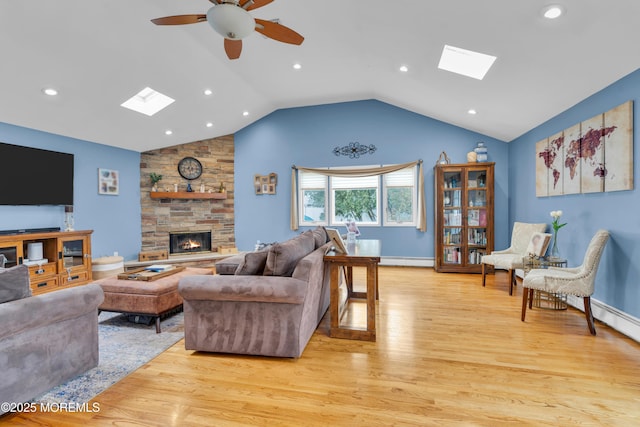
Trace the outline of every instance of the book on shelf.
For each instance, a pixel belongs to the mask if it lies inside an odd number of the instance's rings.
[[[480,249],[471,249],[469,253],[469,258],[468,260],[469,264],[480,264],[482,256],[485,255],[485,251]]]
[[[479,212],[479,224],[477,225],[485,227],[487,226],[486,209],[481,209],[477,212]]]
[[[480,222],[479,215],[479,210],[475,209],[473,209],[468,211],[468,225],[471,226],[476,226],[480,225],[479,220]]]

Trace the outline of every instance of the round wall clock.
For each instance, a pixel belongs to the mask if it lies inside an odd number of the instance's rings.
[[[199,178],[203,172],[202,165],[198,160],[192,157],[186,157],[179,161],[178,170],[181,176],[187,180],[191,180]]]

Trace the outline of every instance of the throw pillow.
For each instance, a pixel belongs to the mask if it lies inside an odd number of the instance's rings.
[[[268,254],[269,252],[267,247],[266,249],[258,251],[253,252],[249,252],[245,254],[244,259],[238,266],[235,272],[235,275],[262,275],[267,261]]]
[[[328,240],[327,234],[324,227],[322,226],[317,226],[312,232],[314,237],[315,243],[315,247],[316,249],[324,245]]]
[[[0,303],[2,303],[17,300],[28,297],[32,295],[30,286],[28,266],[23,264],[13,267],[4,269],[0,269]]]
[[[266,276],[282,276],[291,277],[298,261],[313,251],[315,247],[315,241],[312,231],[306,231],[298,236],[287,241],[273,245],[269,249],[265,268],[263,274]]]

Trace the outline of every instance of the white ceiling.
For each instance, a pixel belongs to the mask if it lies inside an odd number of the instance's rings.
[[[275,19],[305,36],[302,46],[283,44],[254,33],[245,39],[241,59],[230,62],[224,52],[222,39],[207,23],[179,26],[155,26],[149,19],[170,15],[205,13],[212,4],[206,0],[0,0],[0,121],[136,151],[144,151],[233,133],[277,109],[365,99],[375,99],[508,142],[640,67],[639,36],[640,0],[559,0],[567,14],[553,22],[542,19],[540,12],[549,0],[439,0],[277,0],[250,13],[257,18]],[[482,82],[437,69],[443,45],[447,44],[499,57]],[[177,100],[152,118],[123,108],[120,104],[147,85]],[[49,85],[59,90],[58,97],[47,97],[40,91]],[[402,64],[409,66],[408,74],[397,71]],[[298,61],[304,68],[296,71],[291,66]],[[211,97],[203,94],[205,87],[214,90]],[[474,117],[466,113],[471,107],[479,112]],[[173,129],[173,135],[165,136],[165,129]],[[211,129],[204,126],[209,120],[215,124]]]

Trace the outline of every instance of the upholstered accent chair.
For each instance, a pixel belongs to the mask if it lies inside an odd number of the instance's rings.
[[[490,255],[485,255],[481,258],[482,270],[482,286],[485,287],[487,265],[490,265],[497,269],[501,269],[508,270],[510,283],[509,288],[509,295],[513,294],[513,287],[516,283],[515,270],[523,268],[523,259],[526,255],[526,251],[533,234],[537,232],[544,233],[547,227],[547,223],[529,223],[515,222],[513,227],[510,247],[504,250],[493,251]]]
[[[605,230],[598,230],[592,239],[587,249],[582,265],[574,268],[565,268],[551,267],[547,269],[532,269],[523,280],[523,298],[521,319],[524,323],[527,305],[532,308],[533,291],[537,290],[552,293],[558,293],[583,297],[585,314],[589,330],[592,335],[596,335],[591,306],[590,296],[594,293],[595,279],[602,253],[609,238],[609,233]]]

